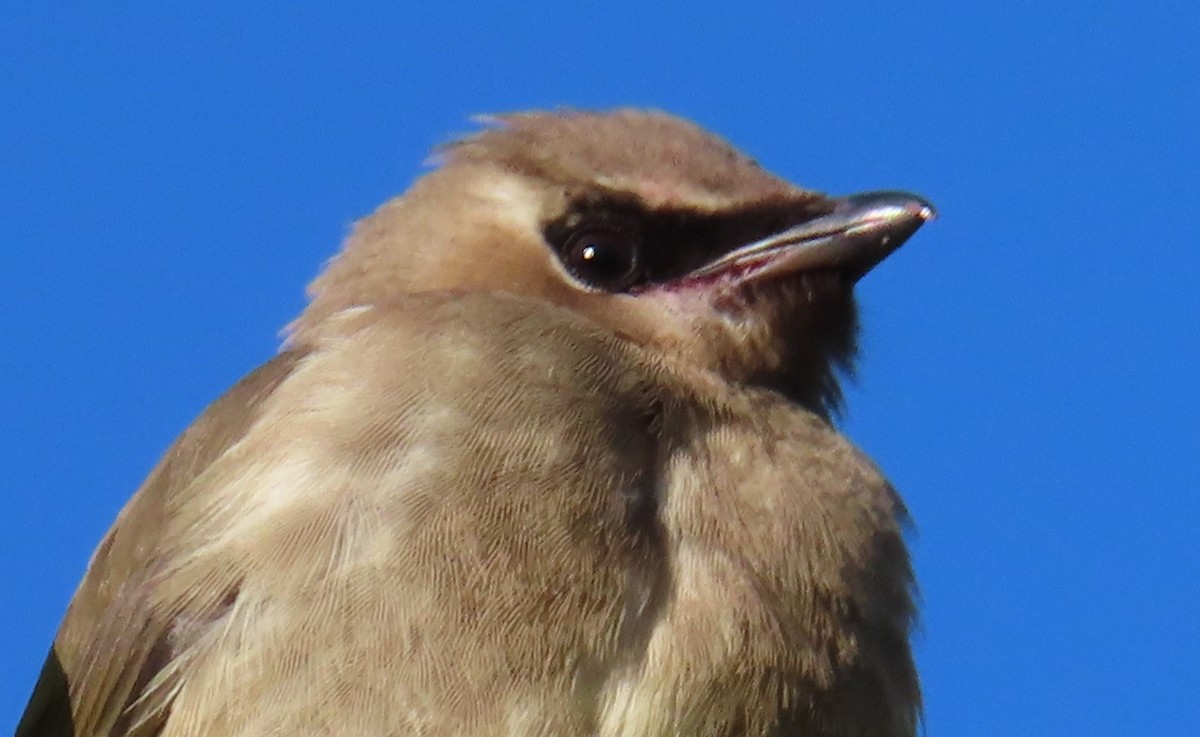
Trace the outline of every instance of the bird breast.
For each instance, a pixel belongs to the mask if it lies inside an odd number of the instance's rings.
[[[876,674],[878,640],[906,635],[907,622],[878,617],[896,597],[907,602],[907,564],[899,538],[897,501],[873,467],[819,419],[772,394],[730,387],[707,373],[688,372],[613,337],[570,312],[527,300],[481,296],[415,300],[347,312],[334,320],[269,399],[247,434],[198,477],[182,505],[206,506],[172,518],[204,521],[170,535],[173,566],[155,593],[155,607],[174,609],[212,581],[236,582],[204,619],[205,632],[174,657],[189,675],[177,685],[166,734],[314,733],[314,724],[340,734],[756,734],[833,706],[811,695],[863,674],[900,682],[909,674]]]

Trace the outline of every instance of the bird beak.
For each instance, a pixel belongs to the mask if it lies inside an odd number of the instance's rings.
[[[729,275],[735,283],[757,282],[809,271],[830,271],[840,274],[850,285],[856,282],[901,245],[923,224],[935,217],[935,210],[929,202],[914,194],[897,191],[884,191],[859,194],[837,199],[831,212],[737,249],[687,275],[686,280],[706,280]]]

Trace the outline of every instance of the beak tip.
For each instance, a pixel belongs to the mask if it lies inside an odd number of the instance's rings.
[[[855,283],[909,239],[922,226],[939,216],[933,204],[921,196],[905,191],[878,191],[851,196],[842,200],[845,211],[844,217],[852,224],[843,231],[843,246],[848,263],[858,263],[847,270]]]
[[[873,210],[882,211],[902,212],[925,222],[935,219],[938,215],[936,208],[930,201],[919,195],[907,191],[891,190],[869,192],[848,196],[841,200],[841,207],[848,211],[868,212]]]

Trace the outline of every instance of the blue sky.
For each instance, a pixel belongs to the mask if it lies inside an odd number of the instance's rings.
[[[1193,2],[914,2],[903,3],[739,4],[437,4],[437,9],[397,9],[402,3],[344,3],[298,11],[276,3],[206,3],[202,9],[167,9],[161,4],[6,3],[0,11],[0,306],[0,488],[7,511],[0,523],[0,732],[14,724],[90,552],[124,501],[175,435],[212,399],[275,350],[277,332],[303,304],[303,288],[355,220],[409,184],[431,146],[470,129],[470,114],[532,107],[644,105],[684,114],[721,133],[785,178],[833,193],[907,187],[934,200],[942,216],[861,284],[866,350],[844,429],[877,460],[905,495],[919,526],[913,544],[923,595],[923,628],[916,638],[931,735],[1183,734],[1200,722],[1200,392],[1197,388],[1200,251],[1194,222],[1200,190],[1200,12]]]

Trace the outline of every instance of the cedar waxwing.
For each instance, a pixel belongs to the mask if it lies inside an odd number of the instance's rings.
[[[338,736],[913,736],[921,699],[908,639],[915,611],[903,505],[879,471],[830,425],[856,346],[855,282],[932,217],[932,207],[911,193],[882,192],[835,199],[786,184],[711,134],[663,113],[624,111],[511,114],[442,152],[443,164],[355,227],[341,252],[312,284],[309,307],[290,325],[284,350],[217,400],[172,446],[102,539],[67,613],[17,735]]]

